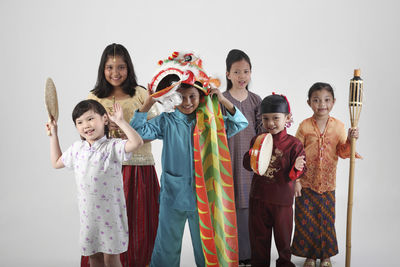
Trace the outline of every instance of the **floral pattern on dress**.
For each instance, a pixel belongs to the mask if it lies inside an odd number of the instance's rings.
[[[78,203],[80,218],[80,246],[82,255],[87,256],[100,252],[110,254],[119,254],[127,250],[128,244],[128,226],[121,170],[123,161],[131,157],[131,153],[125,153],[125,146],[126,140],[116,139],[108,139],[104,137],[96,141],[90,146],[88,142],[84,141],[77,141],[63,153],[62,160],[66,168],[74,169],[78,194]]]

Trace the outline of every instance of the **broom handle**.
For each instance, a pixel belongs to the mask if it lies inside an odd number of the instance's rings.
[[[350,267],[351,253],[351,240],[352,218],[353,196],[354,177],[355,159],[355,154],[356,140],[353,136],[350,141],[351,143],[350,169],[349,174],[349,181],[348,198],[347,219],[346,240],[346,260],[345,265],[346,267]]]

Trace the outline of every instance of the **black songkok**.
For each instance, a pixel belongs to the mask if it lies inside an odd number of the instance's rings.
[[[260,110],[261,114],[266,113],[283,113],[287,114],[290,113],[290,107],[288,102],[285,96],[281,95],[274,94],[268,96],[263,99],[260,106]]]

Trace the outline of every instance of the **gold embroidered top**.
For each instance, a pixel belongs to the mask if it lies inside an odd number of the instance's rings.
[[[332,117],[329,117],[324,132],[321,134],[315,119],[312,117],[303,121],[297,130],[296,137],[303,143],[306,154],[306,163],[307,171],[301,179],[301,183],[302,187],[309,188],[318,193],[322,193],[335,190],[336,184],[336,170],[338,159],[338,157],[345,158],[350,157],[350,143],[347,139],[347,134],[342,122]]]
[[[124,119],[129,123],[134,114],[143,104],[148,95],[148,91],[138,85],[135,89],[136,91],[134,97],[129,97],[125,99],[119,100],[114,100],[117,102],[121,105],[124,115]],[[154,160],[153,156],[151,152],[151,142],[146,142],[143,146],[132,153],[132,157],[130,160],[123,162],[123,165],[154,165]],[[97,101],[103,105],[108,112],[112,111],[114,101],[112,98],[99,98],[90,92],[88,99],[93,99]],[[157,116],[159,113],[155,105],[154,104],[148,113],[147,120]],[[114,135],[118,135],[118,131],[116,132],[111,131],[110,134],[112,137],[120,137],[118,136],[113,136]]]

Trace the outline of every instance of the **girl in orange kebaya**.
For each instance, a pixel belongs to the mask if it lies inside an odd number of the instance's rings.
[[[358,129],[349,129],[347,136],[343,123],[329,115],[334,105],[335,101],[333,89],[329,84],[320,82],[314,84],[309,90],[307,103],[314,112],[313,116],[303,121],[297,130],[296,137],[303,143],[307,159],[307,172],[302,179],[298,180],[295,187],[296,200],[295,205],[295,231],[292,246],[292,253],[297,256],[306,257],[303,267],[315,267],[317,258],[321,260],[320,266],[327,267],[332,266],[330,258],[338,253],[338,249],[335,228],[335,199],[336,169],[338,157],[345,158],[350,157],[350,137],[358,138],[359,134]]]

